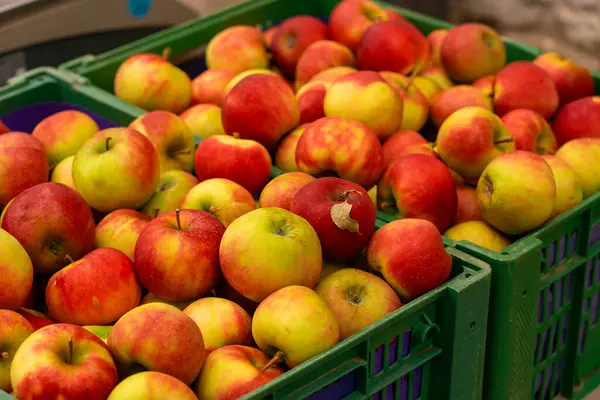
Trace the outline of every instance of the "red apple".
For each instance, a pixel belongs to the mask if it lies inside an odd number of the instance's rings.
[[[270,43],[270,47],[273,59],[281,69],[287,76],[294,77],[297,62],[304,51],[313,43],[318,41],[327,39],[327,26],[317,18],[306,15],[299,15],[284,20],[278,27],[274,34]]]
[[[134,210],[128,209],[121,209],[113,212],[103,218],[96,228],[95,243],[95,248],[111,248],[119,250],[133,260],[135,246],[140,233],[151,219],[151,217]]]
[[[446,119],[452,114],[459,109],[472,106],[476,106],[482,108],[493,111],[492,99],[484,94],[481,90],[469,85],[458,85],[443,91],[436,97],[431,107],[431,117],[438,129]]]
[[[273,150],[282,136],[297,126],[299,122],[300,115],[297,101],[293,92],[285,80],[277,76],[269,74],[253,74],[246,77],[234,86],[224,100],[222,106],[222,120],[225,131],[230,134],[238,133],[240,138],[255,140],[263,145],[269,150]]]
[[[195,386],[196,395],[201,399],[235,400],[275,379],[284,373],[282,368],[269,362],[269,357],[259,350],[251,347],[238,345],[229,345],[218,349],[207,356],[205,365]]]
[[[36,331],[27,338],[19,348],[13,361],[11,379],[17,398],[33,400],[61,399],[68,400],[105,400],[111,391],[118,383],[117,371],[111,354],[102,340],[82,327],[69,324],[53,324]]]
[[[235,73],[224,69],[213,68],[205,71],[192,80],[191,85],[192,104],[213,104],[219,106],[221,105],[224,90],[227,84],[235,77]]]
[[[13,198],[25,190],[41,183],[47,182],[49,173],[48,162],[43,144],[36,138],[26,133],[20,132],[11,132],[0,135],[0,158],[2,162],[0,165],[0,209],[4,208]]]
[[[446,282],[449,278],[452,270],[452,257],[446,252],[440,233],[431,222],[421,219],[406,218],[408,219],[397,220],[385,225],[374,234],[367,248],[367,256],[369,264],[372,268],[381,273],[387,282],[393,287],[403,300],[408,301],[422,295]]]
[[[559,96],[561,105],[563,105],[584,97],[592,96],[594,93],[594,80],[590,72],[586,67],[576,64],[571,60],[561,56],[557,52],[543,53],[535,59],[533,63],[543,69],[555,83]]]
[[[366,190],[360,185],[339,178],[327,177],[318,179],[303,186],[294,196],[290,211],[304,218],[313,226],[319,237],[325,259],[333,261],[349,261],[360,252],[367,243],[374,230],[376,210]]]
[[[560,146],[572,140],[582,138],[600,138],[600,96],[592,96],[583,98],[572,102],[561,107],[556,115],[552,124],[552,129]]]
[[[60,322],[82,325],[106,325],[115,321],[139,304],[141,296],[141,287],[132,262],[123,252],[110,248],[95,249],[78,261],[66,266],[51,277],[46,290],[46,301],[51,317]]]
[[[295,87],[298,89],[310,81],[322,77],[322,73],[335,69],[336,73],[343,73],[353,69],[356,64],[356,59],[352,51],[343,45],[334,41],[326,40],[321,40],[312,44],[303,52],[298,61],[296,68],[296,82]]]
[[[150,303],[133,309],[119,319],[110,332],[108,338],[108,346],[118,367],[120,376],[124,378],[142,371],[153,371],[168,374],[180,380],[186,385],[190,385],[196,378],[203,365],[205,357],[204,344],[200,330],[194,321],[180,310],[173,306],[161,303]]]
[[[429,46],[430,59],[431,65],[443,67],[441,56],[441,47],[444,40],[447,36],[449,31],[446,29],[437,29],[432,31],[427,35],[427,39]]]
[[[50,318],[50,317],[45,314],[35,310],[27,308],[20,307],[17,311],[20,315],[24,317],[32,326],[35,331],[49,325],[57,323]]]
[[[95,224],[89,207],[79,193],[65,185],[50,182],[38,185],[26,190],[16,197],[5,211],[2,221],[2,228],[17,239],[30,256],[36,272],[41,273],[52,273],[71,263],[66,259],[67,255],[75,261],[93,249],[95,232]]]
[[[387,21],[374,24],[362,35],[356,51],[359,67],[364,70],[383,71],[390,71],[405,74],[416,71],[420,71],[429,59],[429,46],[426,38],[415,26],[403,19]]]
[[[453,222],[453,226],[463,222],[472,221],[483,221],[477,200],[476,188],[468,186],[456,186],[457,196],[457,210]]]
[[[215,217],[207,212],[195,210],[175,210],[161,215],[150,222],[141,233],[136,244],[134,260],[136,270],[144,287],[159,297],[170,301],[181,301],[197,299],[209,293],[218,282],[221,276],[218,257],[219,245],[225,229],[222,223]]]
[[[330,85],[329,83],[318,81],[310,82],[303,86],[297,91],[296,96],[298,102],[300,113],[300,124],[310,123],[325,116],[324,103],[325,96]]]
[[[396,207],[400,216],[404,218],[420,218],[432,222],[440,231],[444,231],[451,223],[455,216],[457,205],[457,195],[452,176],[448,168],[438,159],[422,154],[409,154],[398,159],[386,170],[378,185],[378,201],[380,209],[384,209]]]
[[[533,110],[525,109],[516,109],[509,112],[502,117],[502,121],[510,134],[514,137],[516,150],[525,150],[541,154],[554,154],[558,149],[557,141],[548,122],[539,114]]]
[[[241,185],[256,196],[266,184],[270,177],[272,160],[268,151],[259,143],[253,140],[246,140],[224,135],[217,135],[202,141],[197,147],[194,162],[196,175],[200,182],[214,178],[221,178],[228,179]]]
[[[343,0],[330,12],[328,29],[329,37],[353,50],[357,47],[362,36],[369,27],[378,22],[383,21],[399,19],[404,19],[401,15],[386,9],[375,3],[367,0]]]
[[[547,119],[553,115],[559,106],[559,98],[556,86],[548,74],[541,68],[531,62],[523,61],[516,61],[507,65],[496,74],[494,89],[494,111],[501,117],[512,110],[524,108],[535,111]]]
[[[382,148],[384,160],[385,168],[389,167],[394,161],[403,156],[409,154],[425,154],[433,157],[437,157],[431,145],[418,132],[410,130],[401,130],[394,134],[387,140],[383,144]]]
[[[0,309],[0,391],[10,392],[12,390],[11,379],[11,366],[16,352],[21,345],[29,335],[34,332],[35,328],[21,315],[15,312],[8,310]]]

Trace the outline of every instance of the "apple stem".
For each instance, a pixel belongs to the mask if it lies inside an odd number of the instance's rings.
[[[65,256],[65,260],[70,263],[73,263],[74,261],[68,254],[66,255]]]
[[[176,219],[177,225],[178,230],[181,230],[180,217],[180,210],[178,209],[175,210],[176,215]]]
[[[350,190],[345,192],[340,195],[338,201],[346,201],[348,200],[351,193],[356,193],[360,195],[362,195],[363,194],[356,190]]]
[[[509,143],[514,141],[514,137],[510,137],[508,138],[502,139],[494,142],[494,144],[496,144]]]
[[[278,363],[283,359],[284,355],[285,354],[281,351],[277,351],[277,352],[273,357],[261,370],[261,372],[264,372],[268,370],[269,368]]]
[[[232,135],[234,138],[239,139],[240,139],[240,134],[238,132],[234,132]]]
[[[161,56],[163,59],[168,60],[170,56],[171,52],[171,48],[170,47],[166,47],[163,51]]]
[[[68,356],[67,363],[70,364],[71,364],[73,355],[73,340],[74,339],[70,338],[68,344]]]
[[[1,357],[5,359],[9,358],[9,353],[7,352],[2,352],[1,354],[0,352]]]
[[[112,138],[111,137],[107,137],[106,140],[105,144],[106,150],[107,151],[111,150],[110,149],[110,142]]]
[[[159,214],[160,210],[159,208],[154,208],[153,211],[153,217],[151,218],[155,219]]]
[[[170,154],[175,155],[190,154],[191,150],[188,148],[187,148],[179,150],[170,152]]]

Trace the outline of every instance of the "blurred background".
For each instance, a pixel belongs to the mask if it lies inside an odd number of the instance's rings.
[[[100,53],[173,25],[196,17],[209,15],[229,6],[242,2],[241,0],[0,0],[0,85],[13,75],[41,65],[57,66],[66,61],[88,53]],[[595,71],[600,69],[600,0],[388,0],[392,3],[452,22],[479,21],[490,25],[504,35],[547,51],[556,51]]]

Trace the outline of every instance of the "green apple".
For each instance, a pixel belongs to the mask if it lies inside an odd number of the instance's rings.
[[[155,217],[169,211],[174,211],[179,207],[185,196],[191,189],[199,183],[198,179],[189,173],[181,170],[172,170],[161,173],[155,192],[141,209],[142,212],[151,217]]]
[[[33,326],[21,315],[15,312],[8,310],[0,310],[0,390],[10,392],[12,388],[10,375],[12,362],[16,352],[25,339],[34,331]]]
[[[33,281],[33,266],[29,256],[19,241],[3,229],[0,229],[0,288],[0,309],[8,309],[13,310],[23,305],[32,287]]]

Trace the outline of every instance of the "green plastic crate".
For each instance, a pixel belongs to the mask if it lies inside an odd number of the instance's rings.
[[[581,398],[600,383],[600,334],[596,325],[599,284],[595,279],[600,275],[598,263],[600,250],[594,241],[593,228],[600,219],[598,208],[600,198],[596,195],[552,222],[542,229],[520,240],[501,254],[487,251],[477,246],[466,243],[455,243],[456,247],[490,263],[493,273],[483,398],[498,400],[539,398],[552,399],[559,395],[574,398]],[[201,20],[195,20],[150,36],[114,50],[98,55],[86,55],[61,66],[87,77],[94,84],[112,93],[114,75],[119,65],[128,57],[139,52],[161,53],[165,47],[170,47],[175,60],[182,59],[202,47],[219,31],[234,24],[250,24],[266,28],[290,16],[304,14],[326,17],[339,0],[308,0],[301,2],[291,2],[283,0],[258,0],[242,4]],[[434,30],[453,26],[449,23],[379,2],[399,11],[425,34]],[[538,49],[503,38],[507,48],[508,61],[531,60],[541,53]],[[567,238],[575,237],[573,249],[567,246],[568,254],[556,257],[556,248],[564,248]],[[377,217],[383,221],[391,221],[391,217],[379,212]],[[600,79],[595,73],[596,91],[600,94]],[[563,286],[570,288],[570,297],[563,297]],[[552,315],[548,312],[550,302],[555,306]],[[555,333],[559,330],[561,334],[555,346]],[[588,279],[589,271],[593,271],[592,278]],[[540,378],[543,384],[538,388]]]

